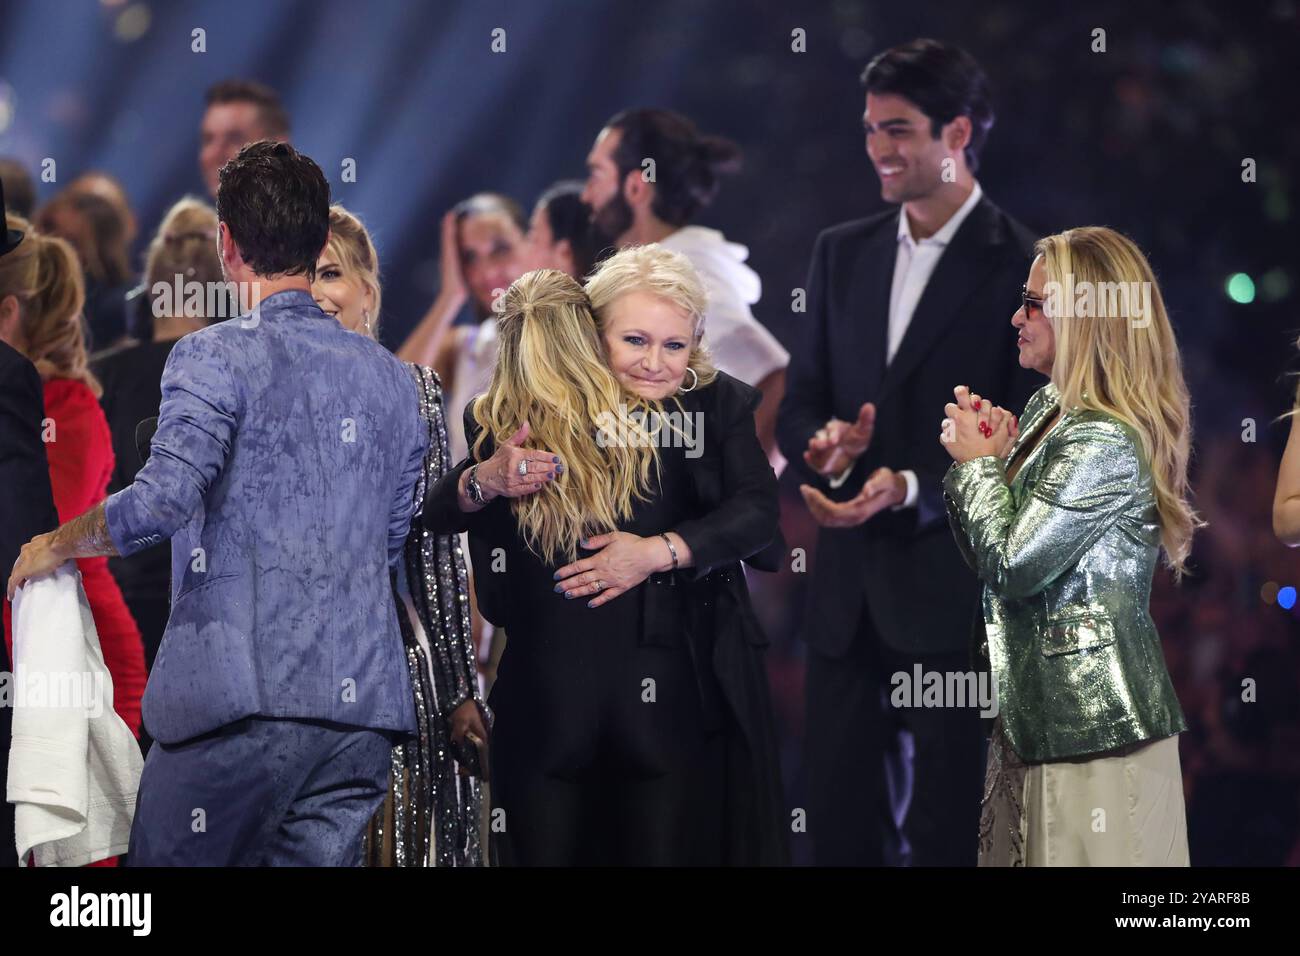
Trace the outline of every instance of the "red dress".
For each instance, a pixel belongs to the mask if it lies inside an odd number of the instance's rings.
[[[61,525],[103,501],[114,464],[110,432],[103,411],[89,387],[81,381],[55,377],[44,382],[45,415],[53,422],[54,433],[46,444],[54,502]],[[138,738],[141,724],[141,701],[147,677],[142,638],[103,556],[77,560],[93,616],[105,662],[113,683],[114,709]]]
[[[53,423],[54,433],[45,445],[50,472],[52,492],[60,524],[75,518],[103,500],[115,462],[107,419],[89,387],[81,381],[57,378],[44,381],[45,416]],[[113,685],[114,709],[138,739],[141,725],[141,701],[147,677],[142,639],[115,580],[111,577],[105,556],[77,560],[103,654]],[[4,603],[4,636],[12,659],[11,605]],[[92,867],[117,866],[118,856],[90,863]]]

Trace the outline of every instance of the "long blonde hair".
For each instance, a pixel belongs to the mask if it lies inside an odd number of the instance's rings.
[[[1039,240],[1034,250],[1043,257],[1050,290],[1053,285],[1071,300],[1065,304],[1072,311],[1075,288],[1091,290],[1097,307],[1090,316],[1063,315],[1060,307],[1049,307],[1048,314],[1055,337],[1055,358],[1050,378],[1060,391],[1062,408],[1079,407],[1106,412],[1129,424],[1137,432],[1152,475],[1166,561],[1179,578],[1184,571],[1195,529],[1204,525],[1189,502],[1188,466],[1191,444],[1190,397],[1184,379],[1179,349],[1155,276],[1145,256],[1129,238],[1107,227],[1079,227]],[[1110,314],[1102,295],[1114,289],[1112,303],[1125,302],[1118,315]],[[1146,311],[1138,323],[1132,296],[1140,294]]]
[[[218,232],[218,217],[212,206],[193,197],[187,196],[177,201],[166,213],[147,249],[145,264],[145,282],[154,307],[161,296],[155,296],[154,289],[161,286],[170,287],[180,275],[182,285],[191,282],[202,283],[206,289],[224,281],[216,243]],[[228,309],[203,316],[209,322],[233,313]],[[183,302],[174,302],[172,311],[180,315],[185,311]],[[208,298],[205,294],[203,300],[206,311]]]
[[[647,434],[635,441],[597,442],[599,424],[624,409],[646,413],[657,406],[624,389],[606,363],[602,343],[584,290],[573,278],[557,270],[536,270],[517,279],[505,293],[498,322],[498,355],[488,390],[473,402],[473,416],[483,429],[470,452],[477,461],[484,460],[483,444],[489,436],[497,448],[527,421],[529,429],[528,447],[546,449],[560,457],[565,470],[538,492],[510,501],[519,529],[529,549],[546,561],[575,560],[580,537],[614,530],[619,522],[631,518],[634,502],[648,498],[653,466],[657,478],[658,451]],[[625,427],[636,428],[635,421],[626,421]]]
[[[24,354],[35,366],[43,379],[68,378],[84,382],[98,398],[103,390],[90,370],[82,320],[85,293],[81,266],[73,247],[63,239],[41,235],[25,219],[9,213],[6,218],[8,228],[25,233],[25,238],[17,248],[0,259],[0,300],[12,294],[19,302],[19,320]]]
[[[372,296],[373,312],[369,324],[358,331],[372,338],[378,338],[381,309],[381,299],[382,293],[378,255],[370,234],[360,219],[340,204],[334,204],[329,211],[330,235],[326,249],[334,254],[346,274],[355,277]]]

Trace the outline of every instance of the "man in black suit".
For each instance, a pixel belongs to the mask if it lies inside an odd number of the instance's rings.
[[[44,415],[43,388],[35,366],[5,340],[5,330],[16,323],[4,320],[20,308],[16,296],[0,298],[0,490],[0,566],[6,573],[15,565],[21,547],[34,536],[57,528],[58,519],[52,496],[45,447],[40,437]],[[0,866],[17,866],[13,805],[0,799]],[[7,779],[9,745],[12,732],[12,707],[0,706],[0,783]],[[6,227],[0,230],[0,257],[9,253],[21,243],[24,233]],[[12,673],[5,642],[0,641],[0,671]],[[4,206],[3,186],[0,182],[0,211]]]
[[[949,461],[937,439],[945,405],[960,384],[1018,411],[1038,383],[1018,366],[1012,317],[1031,261],[1033,236],[984,197],[973,174],[993,116],[983,71],[965,51],[931,40],[915,40],[878,55],[864,71],[866,147],[886,201],[902,208],[830,228],[816,239],[807,287],[808,329],[793,360],[777,429],[781,450],[792,464],[830,496],[806,484],[800,489],[819,523],[806,634],[810,646],[806,680],[808,825],[817,864],[974,865],[985,750],[978,703],[932,707],[894,706],[893,691],[916,672],[970,675],[972,627],[977,607],[977,581],[963,563],[947,525],[940,480]]]

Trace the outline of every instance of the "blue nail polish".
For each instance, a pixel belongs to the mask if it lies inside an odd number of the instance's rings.
[[[562,584],[557,584],[554,589],[553,589],[555,593],[561,593],[564,589]]]
[[[558,580],[560,579],[560,575],[559,571],[556,571],[553,575],[553,580]]]
[[[595,600],[587,602],[587,608],[591,608],[595,606],[594,601]]]
[[[553,459],[553,463],[559,464],[560,460],[558,456],[554,456]]]
[[[562,473],[564,469],[564,468],[563,464],[557,464],[556,468],[556,472],[558,473]]]
[[[565,595],[566,599],[572,599],[575,595],[571,592],[565,592]]]

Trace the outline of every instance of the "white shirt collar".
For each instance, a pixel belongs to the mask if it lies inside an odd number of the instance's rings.
[[[970,213],[982,197],[982,190],[977,179],[969,196],[962,205],[935,234],[919,242],[943,246],[947,245]],[[912,239],[909,220],[904,208],[900,207],[897,238],[900,242],[906,240],[915,245],[919,243]]]

